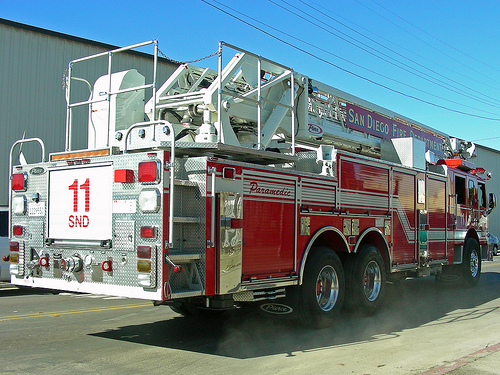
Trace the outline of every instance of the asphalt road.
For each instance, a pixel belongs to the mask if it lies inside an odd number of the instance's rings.
[[[399,286],[389,285],[387,302],[377,315],[369,317],[341,315],[333,327],[318,331],[306,329],[291,322],[266,318],[245,310],[235,310],[218,319],[208,320],[182,317],[164,306],[155,307],[147,301],[91,295],[62,293],[55,295],[47,291],[21,290],[4,285],[0,289],[0,373],[77,374],[93,373],[106,374],[286,374],[295,373],[318,374],[438,374],[500,374],[500,256],[493,262],[484,262],[480,284],[474,289],[465,289],[440,285],[431,278],[408,280]]]

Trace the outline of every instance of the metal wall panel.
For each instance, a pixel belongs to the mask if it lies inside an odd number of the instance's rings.
[[[26,138],[39,137],[45,142],[46,153],[63,151],[65,146],[65,132],[66,106],[63,87],[63,75],[71,60],[116,48],[116,47],[0,19],[0,177],[0,206],[8,206],[8,164],[10,148],[14,142],[22,138],[25,131]],[[135,68],[146,77],[146,83],[152,83],[152,56],[142,53],[124,53],[112,63],[115,71]],[[107,73],[107,59],[103,58],[84,65],[77,65],[73,75],[89,78],[91,85],[100,76]],[[87,136],[87,126],[86,111],[82,111],[82,115],[74,124],[72,145],[74,149],[86,148]],[[166,59],[159,59],[157,80],[161,85],[177,66]],[[22,151],[29,163],[39,160],[41,153],[39,147],[32,145],[24,145]],[[83,84],[71,86],[82,92],[78,95],[88,99],[89,89]],[[146,101],[152,95],[146,93]]]
[[[488,171],[492,171],[492,178],[486,182],[486,187],[488,195],[491,192],[495,193],[500,203],[500,151],[477,145],[477,158],[470,160],[476,164],[476,166],[484,168]],[[500,236],[500,205],[496,208],[495,208],[489,216],[489,231],[494,235],[498,237]]]

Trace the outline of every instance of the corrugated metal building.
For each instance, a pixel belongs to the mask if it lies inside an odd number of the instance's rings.
[[[17,23],[0,18],[0,127],[1,131],[0,144],[0,208],[5,210],[8,205],[8,166],[10,149],[13,143],[22,138],[24,133],[26,138],[38,137],[43,140],[47,153],[63,151],[65,146],[66,101],[63,86],[65,72],[71,60],[114,49],[118,47]],[[153,61],[152,54],[131,51],[121,54],[119,58],[113,61],[113,71],[135,68],[146,77],[146,82],[152,83]],[[91,84],[100,76],[107,73],[107,59],[103,58],[78,67],[75,74],[81,77],[88,77]],[[86,148],[87,140],[87,120],[86,115],[74,122],[72,145],[74,149]],[[158,58],[158,80],[161,84],[178,66],[168,59]],[[26,145],[22,150],[29,163],[40,159],[40,147]],[[86,84],[72,82],[72,87],[82,91],[88,99],[89,92]]]
[[[481,167],[492,173],[492,177],[486,184],[488,192],[494,192],[499,200],[499,205],[489,216],[489,229],[492,234],[500,238],[500,151],[483,146],[477,145],[477,158],[471,160],[477,167]]]
[[[6,213],[8,202],[8,157],[11,145],[25,134],[25,138],[38,137],[44,141],[47,153],[65,150],[65,125],[66,105],[63,87],[63,78],[69,62],[74,59],[114,49],[118,47],[34,27],[6,20],[0,18],[0,126],[1,132],[0,142],[0,211]],[[486,147],[478,146],[478,157],[474,161],[477,165],[493,172],[493,177],[488,184],[488,191],[500,195],[500,152]],[[130,52],[114,66],[115,70],[137,68],[149,81],[152,74],[152,57],[148,53]],[[81,125],[74,128],[72,144],[74,149],[86,148],[87,132],[86,118],[82,118]],[[100,76],[106,73],[107,61],[105,60],[88,65],[85,71],[80,71],[82,76],[91,77],[91,84]],[[166,59],[159,59],[158,80],[160,85],[176,67],[174,63]],[[490,229],[493,234],[500,235],[500,207],[490,216]],[[37,147],[24,147],[23,151],[29,162],[41,156]]]

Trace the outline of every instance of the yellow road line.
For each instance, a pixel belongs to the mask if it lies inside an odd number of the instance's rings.
[[[490,263],[486,263],[484,260],[482,263],[482,268],[487,267],[498,266],[498,263],[493,263],[495,262]]]
[[[29,319],[43,317],[57,317],[63,315],[77,314],[94,312],[109,311],[122,309],[137,308],[141,307],[152,306],[152,303],[142,303],[144,304],[130,305],[124,305],[107,307],[88,309],[53,312],[44,313],[42,312],[32,314],[22,315],[16,315],[10,316],[0,317],[0,321],[6,321],[24,319]]]

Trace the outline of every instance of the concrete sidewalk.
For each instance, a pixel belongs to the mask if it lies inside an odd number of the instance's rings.
[[[500,374],[500,342],[455,360],[445,365],[439,366],[422,373],[426,375],[439,375],[443,374],[462,375],[481,375]]]

